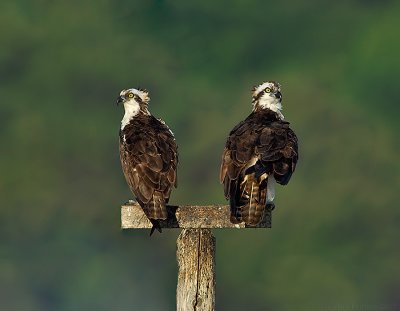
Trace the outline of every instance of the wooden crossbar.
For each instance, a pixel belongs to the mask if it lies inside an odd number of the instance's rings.
[[[161,228],[172,228],[195,229],[206,228],[210,229],[229,228],[236,228],[238,229],[246,227],[244,223],[236,224],[232,224],[230,221],[230,208],[226,205],[213,205],[203,206],[191,205],[173,206],[167,206],[168,214],[168,220],[164,221],[160,221]],[[152,224],[145,215],[142,209],[138,203],[130,203],[122,206],[121,211],[121,225],[122,229],[141,229],[152,228]],[[264,214],[262,221],[255,228],[271,228],[271,211],[267,210]]]

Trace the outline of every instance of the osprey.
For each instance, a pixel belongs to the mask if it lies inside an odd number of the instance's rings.
[[[125,113],[121,123],[121,127],[119,133],[119,145],[121,165],[127,182],[136,199],[153,225],[151,235],[155,228],[161,232],[161,230],[158,220],[162,220],[167,219],[167,215],[166,204],[169,200],[172,188],[177,186],[177,165],[178,161],[177,146],[173,133],[163,121],[152,116],[148,110],[149,99],[150,100],[148,91],[141,89],[132,89],[122,90],[117,100],[117,105],[121,103],[124,105]]]
[[[238,124],[230,133],[223,152],[220,173],[220,180],[223,184],[225,197],[230,200],[231,218],[232,223],[239,223],[243,221],[248,225],[253,226],[258,224],[261,220],[266,207],[274,208],[273,202],[275,195],[275,182],[284,185],[288,183],[295,169],[298,158],[298,144],[296,135],[289,127],[289,122],[284,121],[284,117],[281,112],[282,108],[281,102],[282,98],[280,85],[276,82],[265,82],[252,89],[252,102],[253,106],[252,113],[243,121]]]

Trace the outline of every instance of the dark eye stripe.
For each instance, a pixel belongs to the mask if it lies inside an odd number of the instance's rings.
[[[256,101],[263,95],[263,91],[260,92],[254,97],[254,101]]]
[[[261,91],[253,98],[253,101],[257,101],[265,92],[265,89]]]
[[[134,94],[134,99],[139,103],[143,103],[143,102],[140,96],[136,94]]]

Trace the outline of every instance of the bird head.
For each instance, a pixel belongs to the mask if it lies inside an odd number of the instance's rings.
[[[123,129],[133,118],[139,114],[146,115],[150,115],[148,108],[148,104],[150,100],[148,91],[141,89],[137,89],[132,88],[124,90],[121,91],[119,96],[117,99],[117,105],[122,104],[124,105],[125,114],[121,122],[121,129]]]
[[[282,105],[281,103],[282,101],[281,87],[279,83],[272,81],[268,81],[252,88],[252,97],[253,111],[258,111],[264,109],[269,109],[281,115]]]
[[[118,98],[117,99],[117,105],[122,104],[123,104],[126,111],[128,109],[133,110],[138,110],[136,111],[142,110],[147,111],[148,104],[150,100],[149,93],[148,91],[144,89],[139,89],[131,88],[129,89],[125,89],[121,91]]]

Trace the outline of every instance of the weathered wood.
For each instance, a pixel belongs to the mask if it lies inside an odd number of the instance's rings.
[[[183,228],[188,229],[193,228],[245,228],[245,223],[235,224],[230,223],[230,208],[226,205],[220,205],[198,206],[184,205],[182,206],[167,206],[168,212],[168,220],[164,221],[160,221],[161,228]],[[121,206],[121,225],[122,229],[139,228],[152,228],[152,225],[145,215],[142,209],[138,203],[131,203]],[[271,228],[271,211],[266,210],[263,219],[255,228]]]
[[[177,311],[207,311],[214,310],[215,302],[215,257],[216,241],[210,229],[184,229],[178,238],[177,243],[178,278],[177,291]]]

